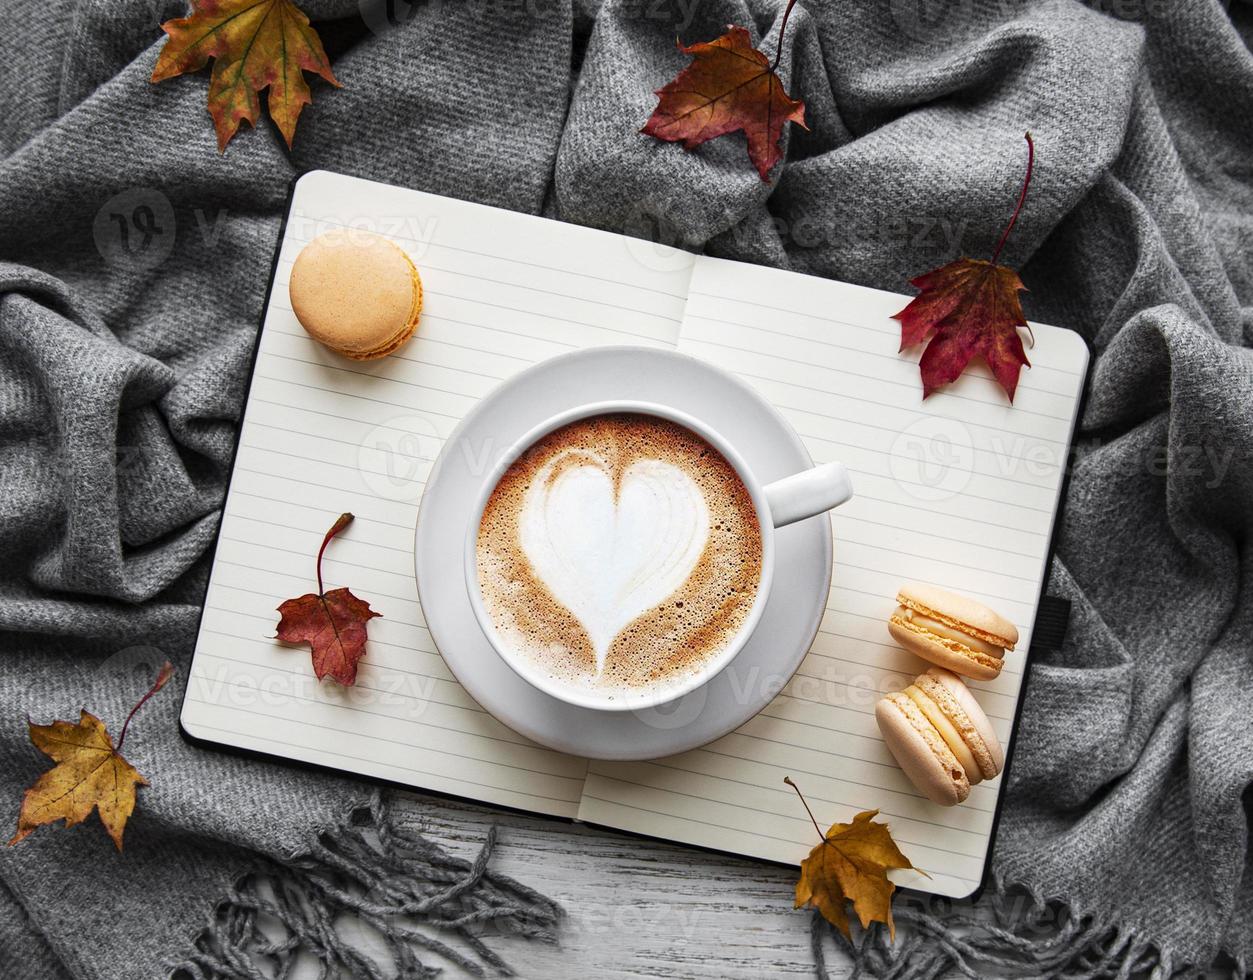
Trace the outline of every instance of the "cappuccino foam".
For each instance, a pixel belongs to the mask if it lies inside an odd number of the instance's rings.
[[[537,441],[509,468],[491,494],[480,525],[477,546],[477,573],[484,604],[502,645],[556,682],[609,699],[677,683],[698,672],[738,635],[757,597],[762,561],[761,533],[751,495],[729,462],[703,438],[676,423],[649,415],[617,413],[576,421]]]

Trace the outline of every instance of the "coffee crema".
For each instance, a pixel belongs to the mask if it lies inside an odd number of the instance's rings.
[[[484,605],[502,645],[559,684],[610,699],[678,683],[698,672],[739,634],[756,599],[762,571],[762,536],[752,497],[732,465],[712,445],[692,431],[658,416],[615,412],[573,422],[540,439],[510,466],[491,494],[481,520],[477,542],[477,574]]]

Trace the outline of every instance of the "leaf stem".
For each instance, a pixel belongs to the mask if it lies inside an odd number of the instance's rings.
[[[140,708],[145,703],[165,685],[173,674],[173,668],[170,662],[166,661],[160,669],[152,686],[135,705],[127,717],[120,734],[115,751],[120,753],[126,737],[130,722]]]
[[[350,513],[342,513],[326,534],[318,552],[316,564],[318,588],[318,595],[322,596],[324,592],[321,566],[323,555],[330,541],[349,524],[354,520],[354,515]]]
[[[1013,213],[991,257],[991,263],[995,265],[1004,246],[1018,218],[1026,198],[1032,175],[1034,160],[1034,142],[1030,132],[1025,132],[1025,138],[1028,148],[1028,156],[1025,176],[1019,197]]]
[[[799,788],[789,776],[784,776],[784,782],[789,785],[795,790],[811,820],[820,839],[825,843],[826,838],[816,820],[808,804]]]
[[[777,45],[776,54],[770,68],[772,72],[776,70],[781,57],[782,46],[788,20],[796,0],[788,0],[783,17]]]

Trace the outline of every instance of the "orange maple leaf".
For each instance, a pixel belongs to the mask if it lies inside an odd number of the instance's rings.
[[[1023,206],[1031,178],[1034,156],[1034,142],[1027,132],[1028,156],[1026,174],[1016,207],[990,261],[961,258],[910,280],[922,292],[894,316],[902,325],[900,351],[929,340],[919,363],[924,399],[945,384],[958,379],[974,356],[983,356],[1012,403],[1022,367],[1030,367],[1018,328],[1029,328],[1017,294],[1025,288],[1016,271],[996,262]]]
[[[302,72],[310,70],[339,88],[320,40],[305,14],[290,0],[192,0],[192,13],[187,17],[169,21],[161,25],[168,37],[156,63],[151,79],[153,83],[203,68],[211,57],[215,59],[208,94],[208,107],[216,129],[219,147],[223,151],[244,120],[255,126],[260,110],[259,92],[267,88],[269,113],[291,148],[300,111],[313,100]]]
[[[709,140],[742,129],[747,139],[749,156],[763,181],[768,181],[769,170],[783,157],[779,144],[784,126],[790,120],[805,129],[803,101],[790,99],[775,71],[778,55],[773,63],[752,44],[748,31],[730,24],[727,33],[712,41],[685,46],[677,42],[680,51],[694,58],[671,82],[655,92],[660,101],[641,132],[664,141],[679,142],[689,151]],[[790,0],[780,30],[780,50],[787,19],[795,0]]]
[[[833,824],[824,836],[802,795],[802,801],[822,840],[801,863],[795,894],[795,907],[812,906],[847,937],[851,938],[846,902],[851,901],[863,929],[875,920],[886,923],[893,938],[895,933],[890,902],[896,886],[886,877],[889,869],[913,869],[912,864],[897,847],[886,824],[873,822],[879,811],[865,811],[856,815],[852,823]],[[784,780],[800,794],[800,790],[790,778]]]
[[[147,780],[120,754],[130,722],[142,705],[165,685],[173,673],[172,665],[167,661],[160,670],[154,684],[132,709],[125,722],[118,743],[115,748],[102,720],[82,709],[78,723],[57,720],[49,725],[28,724],[30,737],[34,745],[58,764],[42,775],[24,794],[16,833],[9,842],[9,847],[17,844],[40,826],[63,819],[67,828],[82,823],[94,809],[118,850],[122,850],[124,828],[135,807],[137,787],[148,785]]]
[[[382,616],[345,587],[324,592],[321,571],[322,557],[330,541],[354,519],[352,513],[343,513],[325,535],[317,556],[318,592],[285,601],[277,608],[281,615],[277,628],[277,638],[285,643],[309,643],[315,675],[320,680],[328,675],[341,684],[348,686],[355,683],[358,663],[365,653],[368,619]]]

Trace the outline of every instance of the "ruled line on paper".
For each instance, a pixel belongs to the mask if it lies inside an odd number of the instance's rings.
[[[510,313],[541,316],[548,321],[558,321],[582,328],[623,335],[638,341],[659,339],[651,334],[640,331],[634,331],[559,315],[554,313],[536,314],[531,310],[506,304],[493,303],[480,299],[446,292],[424,291],[423,307],[433,299],[458,300],[475,305],[502,310]],[[285,306],[280,302],[272,305],[272,309],[292,313],[290,306]],[[622,312],[638,315],[636,311],[613,306],[613,304],[597,303],[601,305],[618,309]],[[674,318],[651,315],[677,325],[680,321]],[[544,340],[543,335],[534,339]],[[587,300],[591,304],[597,301]]]
[[[321,762],[321,756],[335,757],[366,765],[357,771],[365,771],[368,766],[399,771],[424,777],[423,784],[430,788],[464,786],[476,787],[477,792],[457,794],[477,798],[480,794],[489,799],[494,798],[502,787],[461,777],[451,777],[444,774],[394,762],[384,762],[374,757],[356,755],[339,750],[322,747],[311,753],[307,742],[292,742],[270,735],[251,746],[240,745],[268,752],[270,745],[279,745],[295,750],[291,757],[308,761]],[[532,793],[512,792],[514,796],[567,805],[577,803],[579,796],[555,797]],[[233,727],[216,726],[197,721],[197,729],[216,731],[227,736],[249,739],[248,734]],[[221,705],[189,697],[190,702],[221,710]],[[295,725],[312,728],[326,728],[312,723],[300,721]],[[543,812],[549,808],[542,806],[527,807]],[[568,815],[563,806],[559,815]],[[450,792],[457,792],[456,788],[446,788]],[[377,741],[374,737],[366,736],[367,739]],[[347,767],[351,772],[354,766]],[[582,778],[577,781],[581,786]]]
[[[639,288],[637,284],[562,267],[549,265],[506,255],[497,254],[453,245],[447,242],[438,242],[388,233],[387,237],[417,248],[430,248],[445,249],[489,259],[493,262],[505,262],[527,266],[547,272],[580,277],[627,288]],[[302,214],[297,217],[317,223],[351,230],[356,226],[338,221],[325,215],[314,215]],[[306,244],[312,239],[292,233],[284,238],[283,248],[289,243]],[[662,293],[675,299],[686,300],[686,292],[672,292],[653,287],[654,292]]]
[[[976,820],[972,829],[969,822],[970,807],[946,821],[926,818],[901,807],[895,807],[889,804],[915,804],[917,800],[905,792],[889,792],[889,800],[878,799],[871,806],[879,809],[885,817],[907,821],[918,826],[934,827],[955,838],[974,837],[990,830],[993,807],[977,810],[986,817]],[[707,768],[677,765],[676,760],[687,761],[691,758],[699,758],[704,751],[699,749],[685,755],[645,763],[644,768],[668,770],[700,778],[716,779],[719,786],[726,782],[759,790],[769,789],[779,795],[773,798],[781,800],[785,810],[758,809],[764,813],[776,813],[783,816],[794,816],[795,797],[791,789],[763,787],[760,781],[750,778],[751,772],[733,766],[735,776],[720,771],[714,777]],[[838,775],[797,769],[792,774],[802,773],[830,783],[849,784],[882,791],[882,785],[854,780],[843,774]],[[762,769],[769,769],[770,765],[752,756],[723,752],[706,753],[727,760],[728,764],[743,763]],[[814,793],[810,802],[835,804],[837,800],[828,798],[824,793]],[[705,798],[699,793],[686,793],[697,798]],[[979,857],[980,853],[970,853],[966,856]],[[865,765],[877,765],[872,761],[865,761]],[[718,799],[725,803],[732,800]]]
[[[775,303],[767,304],[739,293],[733,297],[725,294],[716,294],[689,288],[688,298],[695,296],[706,300],[725,301],[755,306],[774,314],[783,314],[821,320],[838,325],[880,334],[896,335],[899,331],[899,324],[884,322],[878,327],[866,322],[844,321],[810,311],[796,310],[781,306]],[[1081,377],[1082,372],[1056,366],[1040,365],[1039,370],[1054,371],[1072,378]],[[879,293],[894,300],[893,305],[911,298],[866,288],[867,293]],[[770,331],[788,336],[792,336],[771,326]],[[843,287],[855,289],[861,288],[839,283]]]
[[[619,828],[625,825],[641,825],[640,815],[654,819],[642,823],[649,828],[635,831],[647,835],[731,853],[751,855],[784,864],[796,864],[808,854],[816,840],[799,841],[736,828],[728,828],[711,821],[649,808],[643,805],[626,806],[617,799],[607,799],[585,789],[579,811],[579,820],[611,828]],[[914,872],[907,874],[890,872],[888,877],[899,885],[919,888],[946,895],[968,895],[978,884],[978,880],[940,872],[924,867],[930,877]],[[600,786],[590,775],[588,785]]]
[[[661,817],[704,825],[710,828],[707,846],[719,847],[719,838],[726,833],[741,833],[803,848],[802,857],[814,846],[813,827],[806,815],[790,816],[673,790],[663,790],[657,793],[669,803],[679,799],[689,799],[714,812],[707,815],[724,814],[755,813],[768,818],[770,830],[750,829],[724,821],[719,822],[655,806],[630,807],[622,802],[623,794],[605,795],[612,790],[612,785],[627,787],[626,793],[658,790],[651,782],[634,782],[593,770],[588,775],[588,787],[584,791],[584,800],[624,806]],[[938,867],[944,873],[971,883],[975,880],[950,870],[955,865],[964,869],[981,863],[981,856],[965,854],[930,843],[907,842],[895,834],[902,843],[915,845],[910,850],[916,854],[934,855],[947,860],[920,862],[926,870]],[[784,827],[795,827],[795,837],[780,833]],[[582,808],[579,819],[588,818]],[[814,800],[820,806],[828,801]],[[759,818],[755,826],[762,825]]]
[[[455,679],[450,672],[443,676],[437,676],[421,671],[411,670],[379,659],[359,661],[359,672],[371,673],[375,671],[385,671],[457,686]],[[216,636],[260,645],[266,637],[235,633],[206,626],[206,632]],[[245,660],[212,650],[205,655],[247,666],[256,666],[262,662],[257,660]],[[465,704],[443,701],[433,698],[435,702],[485,715],[482,708],[467,698]],[[307,670],[292,670],[268,664],[266,669],[298,677],[308,677]],[[282,653],[299,663],[305,658],[297,658],[293,655],[300,653],[307,655],[307,650],[296,647],[283,649]],[[380,641],[376,642],[372,637],[370,643],[374,646],[389,647],[414,652],[405,645]],[[367,686],[354,685],[358,690],[376,690]],[[433,656],[439,656],[433,651],[418,650]],[[221,606],[208,607],[220,612]]]
[[[879,358],[892,364],[895,369],[904,366],[915,368],[913,362],[903,359],[899,352],[877,351],[854,347],[823,340],[802,337],[774,329],[731,321],[721,317],[710,317],[688,312],[687,320],[701,320],[721,325],[758,331],[773,337],[781,336],[798,341],[798,345],[816,344],[839,351]],[[951,399],[985,407],[1003,407],[1004,394],[997,396],[995,392],[988,392],[991,397],[981,398],[966,394],[952,393]],[[902,373],[895,370],[886,374],[875,375],[875,380],[880,383],[908,390],[912,395],[918,392],[918,379],[899,380],[891,375]],[[759,356],[763,353],[759,348],[739,346],[720,339],[716,344],[726,350]],[[1018,414],[1065,421],[1066,415],[1025,408],[1020,405]],[[772,351],[764,355],[774,359],[791,363],[812,366],[811,362]],[[1041,396],[1057,394],[1044,388],[1023,386],[1019,390],[1033,392]]]
[[[832,401],[849,400],[838,381],[857,376],[843,375],[832,367],[822,369],[834,375],[832,383],[825,388],[784,378],[778,378],[737,367],[732,359],[722,358],[725,367],[733,373],[753,380],[774,383],[798,391],[818,394]],[[949,416],[949,420],[963,425],[972,430],[987,430],[999,436],[1018,437],[1028,433],[999,427],[965,418]],[[860,407],[871,406],[916,414],[922,406],[888,402],[859,394],[855,404]],[[1059,436],[1052,437],[1037,433],[1030,434],[1038,442],[1051,444],[1064,449],[1068,447],[1068,432],[1061,435],[1059,426]],[[713,341],[695,339],[685,342],[685,346],[697,346],[725,352],[731,349]],[[754,364],[760,370],[762,366],[757,357],[772,357],[767,351],[754,356]],[[856,421],[850,417],[842,417],[846,420]],[[736,354],[744,352],[733,350]]]
[[[551,297],[614,305],[601,298],[604,294],[603,286],[593,286],[571,293],[554,290],[544,290],[533,286],[533,274],[529,274],[526,282],[505,278],[499,263],[523,264],[547,276],[560,280],[572,277],[618,287],[629,292],[644,295],[661,295],[686,302],[686,294],[661,288],[656,285],[602,277],[571,268],[567,265],[553,265],[521,260],[514,256],[475,251],[433,239],[426,241],[407,236],[387,234],[386,236],[409,251],[420,253],[419,271],[442,272],[482,282],[494,287],[528,290],[546,294]],[[299,234],[293,224],[281,244],[275,279],[275,283],[286,286],[294,259],[291,253],[311,242],[313,237]],[[454,251],[487,259],[491,272],[487,276],[470,271],[474,264],[462,264],[460,268],[442,267],[431,261],[431,252],[442,250]],[[570,227],[558,224],[545,229],[552,237],[568,239]],[[654,315],[654,311],[623,307],[624,311]],[[564,257],[569,259],[571,246],[567,240]],[[331,221],[325,222],[342,228],[347,226]],[[585,289],[596,289],[595,295]]]
[[[938,820],[928,820],[915,814],[907,817],[913,822],[948,829],[968,831],[969,827],[957,826],[957,820],[966,821],[968,815],[966,811],[962,811],[961,817],[946,823]],[[698,750],[716,756],[722,756],[733,762],[754,762],[765,765],[769,763],[750,754],[731,753],[710,748]],[[832,779],[831,770],[806,769],[795,765],[788,765],[789,775],[807,775],[826,780]],[[987,815],[987,821],[979,821],[980,828],[987,829],[994,814],[994,806],[990,803],[981,805],[977,795],[970,809]],[[755,744],[769,742],[793,750],[797,747],[789,742],[774,740],[758,735],[741,735],[742,738],[749,739]],[[899,773],[899,768],[894,761],[870,760],[859,760],[868,765],[875,766]],[[880,790],[884,787],[879,783],[865,783],[849,779],[845,774],[837,777],[840,782],[855,783],[870,789]],[[901,797],[909,796],[904,788],[892,794]],[[730,779],[734,782],[744,782],[748,785],[757,785],[752,781]],[[673,766],[682,771],[696,771]],[[890,811],[884,809],[884,814],[893,815]],[[830,757],[831,753],[821,753]],[[910,798],[915,803],[917,798]]]
[[[625,312],[664,319],[677,324],[681,318],[661,314],[651,311],[609,302],[599,299],[592,299],[586,296],[545,289],[525,283],[509,283],[510,289],[519,289],[531,292],[609,307]],[[422,264],[422,269],[475,280],[481,282],[491,282],[499,285],[499,280],[435,265],[425,258]],[[467,299],[467,297],[445,294],[455,298]]]
[[[808,837],[803,828],[811,828],[812,824],[804,813],[797,815],[790,812],[797,801],[791,789],[767,790],[780,801],[780,805],[788,808],[788,812],[668,787],[665,793],[705,803],[722,805],[794,824]],[[928,825],[947,832],[946,836],[967,835],[972,837],[979,836],[968,831],[923,821],[916,821],[906,814],[881,808],[880,813],[891,820],[895,829],[893,835],[900,844],[913,844],[953,856],[980,859],[982,855],[982,847],[973,853],[937,844],[934,838],[926,839],[910,832],[918,829],[917,825]],[[724,776],[712,777],[699,769],[687,769],[655,762],[639,764],[641,770],[666,770],[711,781],[730,782],[759,791],[765,790],[759,783],[749,780],[737,780]],[[608,776],[592,765],[595,776],[632,786],[656,790],[657,783],[642,776],[643,781],[627,779],[620,775]],[[811,806],[835,805],[837,801],[826,799],[817,794],[806,794]],[[684,780],[684,785],[690,785],[690,780]]]
[[[279,358],[360,377],[375,378],[379,376],[374,372],[355,368],[348,365],[330,364],[314,359],[302,358],[276,351],[269,351],[267,355],[271,358]],[[390,377],[385,380],[415,388],[462,397],[467,397],[466,391],[451,389],[397,377]],[[506,376],[490,375],[461,368],[442,368],[462,376],[479,378],[492,382],[491,387],[506,379]]]
[[[326,706],[339,711],[367,715],[407,724],[420,728],[432,728],[473,739],[481,739],[502,743],[539,754],[561,755],[527,741],[506,738],[481,732],[469,732],[465,728],[438,724],[423,718],[407,718],[385,712],[373,711],[358,705],[337,704],[327,700],[307,697],[293,692],[283,691],[281,697],[294,701]],[[441,753],[458,758],[503,765],[511,769],[548,776],[557,774],[551,770],[535,768],[504,762],[497,758],[458,752],[443,748]],[[192,673],[190,681],[204,681],[204,686],[226,685],[253,694],[257,688],[238,679],[216,678],[206,673]],[[399,699],[418,700],[417,697],[381,688],[367,689]],[[408,747],[420,747],[422,742],[375,737]],[[445,702],[431,702],[457,710],[463,710],[458,705]],[[332,730],[341,731],[341,726],[331,726]],[[288,673],[298,676],[305,676],[293,671]]]

